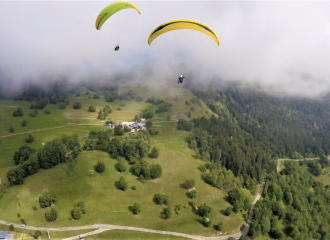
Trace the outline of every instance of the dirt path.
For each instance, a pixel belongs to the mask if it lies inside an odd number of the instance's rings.
[[[102,125],[100,124],[69,124],[67,125],[59,126],[57,127],[47,128],[35,130],[33,130],[25,132],[12,134],[3,136],[0,136],[0,138],[10,137],[12,136],[25,134],[30,133],[49,130],[60,128],[71,127],[75,126],[90,125]]]
[[[312,160],[316,160],[320,158],[310,158],[296,159],[290,159],[284,158],[286,159],[279,159],[278,157],[277,172],[279,172],[280,168],[280,162],[283,161],[297,161]],[[328,157],[329,159],[329,156]]]

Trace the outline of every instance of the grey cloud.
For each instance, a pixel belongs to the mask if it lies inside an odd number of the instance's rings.
[[[159,84],[176,78],[178,72],[184,72],[193,79],[202,84],[215,79],[222,79],[226,81],[239,81],[247,85],[258,86],[275,94],[285,94],[309,96],[321,96],[329,92],[330,84],[330,15],[330,2],[225,2],[211,1],[191,2],[185,1],[157,2],[143,1],[134,3],[141,11],[141,16],[133,10],[121,11],[106,22],[99,32],[94,27],[96,16],[109,2],[7,2],[0,2],[0,68],[18,83],[27,79],[39,79],[45,75],[64,75],[73,81],[86,78],[104,78],[120,72],[123,76]],[[161,36],[148,46],[147,39],[151,31],[160,24],[166,21],[181,18],[192,19],[206,23],[217,32],[220,39],[220,47],[208,36],[192,30],[173,31]],[[119,52],[113,52],[113,46],[120,41],[121,48]]]

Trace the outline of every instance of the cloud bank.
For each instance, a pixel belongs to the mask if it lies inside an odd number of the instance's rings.
[[[256,84],[266,90],[280,94],[300,95],[310,97],[321,96],[329,92],[330,88],[330,2],[230,2],[206,1],[196,2],[180,1],[162,2],[138,1],[133,3],[141,10],[141,15],[131,9],[122,11],[110,17],[99,32],[95,28],[95,21],[98,13],[110,2],[12,2],[0,2],[0,67],[2,74],[14,82],[13,87],[19,86],[22,82],[34,79],[39,79],[46,75],[63,75],[72,81],[102,78],[120,73],[135,80],[140,79],[151,82],[176,80],[176,74],[185,72],[189,82],[189,76],[200,83],[216,79],[222,79],[226,81],[239,81],[248,85]],[[208,36],[199,32],[190,30],[173,31],[160,36],[149,47],[147,40],[150,33],[159,24],[174,19],[192,19],[205,23],[218,33],[220,40],[220,47]],[[120,52],[114,52],[112,47],[120,41]]]

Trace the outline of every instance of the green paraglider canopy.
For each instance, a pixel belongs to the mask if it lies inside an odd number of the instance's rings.
[[[121,10],[129,8],[133,8],[134,9],[140,14],[141,14],[139,10],[134,4],[124,1],[119,1],[111,4],[106,7],[101,11],[96,20],[95,26],[97,30],[101,30],[100,29],[105,21],[114,14]]]

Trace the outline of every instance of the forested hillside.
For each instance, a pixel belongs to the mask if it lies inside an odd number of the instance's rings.
[[[241,89],[237,86],[230,86],[217,91],[213,91],[211,95],[209,91],[194,91],[194,93],[206,102],[210,108],[222,118],[230,119],[230,121],[238,126],[246,133],[250,134],[254,140],[265,145],[267,149],[271,151],[273,159],[280,158],[290,158],[313,157],[319,156],[323,154],[328,155],[330,143],[330,121],[330,104],[327,100],[292,97],[276,97],[259,91],[248,89]]]

